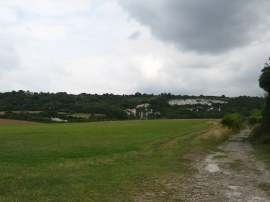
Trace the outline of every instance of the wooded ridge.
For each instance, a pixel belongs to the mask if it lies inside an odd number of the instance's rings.
[[[25,117],[29,116],[56,117],[65,119],[69,119],[73,118],[79,120],[91,119],[92,120],[112,120],[135,119],[177,118],[221,118],[226,114],[235,112],[248,117],[255,109],[262,109],[264,99],[260,97],[241,96],[237,97],[215,96],[202,96],[175,95],[168,93],[164,93],[157,95],[136,93],[132,95],[96,94],[88,94],[84,93],[76,95],[63,92],[55,93],[33,92],[20,90],[10,92],[0,93],[0,109],[2,118],[15,118],[23,114]],[[83,113],[87,116],[73,116],[79,113]],[[29,119],[29,117],[24,119]]]

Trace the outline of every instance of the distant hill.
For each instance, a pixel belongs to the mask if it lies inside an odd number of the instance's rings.
[[[104,120],[143,119],[172,118],[221,118],[227,113],[237,112],[245,116],[250,115],[253,110],[262,108],[263,102],[263,98],[257,97],[242,96],[233,98],[222,96],[197,96],[175,95],[164,93],[158,95],[137,93],[133,95],[120,95],[106,94],[100,95],[83,93],[78,95],[68,94],[64,92],[54,93],[39,93],[19,90],[10,92],[0,93],[0,116],[3,118],[16,118],[28,120],[33,120],[40,119],[40,121],[48,120],[52,118],[75,121]],[[20,117],[23,113],[24,118]]]

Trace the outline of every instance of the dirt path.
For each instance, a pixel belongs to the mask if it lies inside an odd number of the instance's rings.
[[[37,122],[26,121],[20,120],[4,119],[0,119],[0,126],[7,126],[22,125],[26,125],[41,124]]]
[[[258,160],[254,157],[253,150],[251,146],[246,140],[249,134],[249,130],[243,130],[238,135],[234,136],[227,142],[219,148],[219,152],[208,155],[202,162],[198,162],[194,167],[199,171],[194,176],[184,182],[181,188],[181,192],[171,201],[183,200],[181,201],[227,201],[236,202],[240,201],[251,202],[270,202],[270,174],[268,170],[266,170],[264,163]]]

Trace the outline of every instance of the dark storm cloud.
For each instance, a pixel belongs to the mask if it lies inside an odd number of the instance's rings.
[[[267,29],[267,24],[264,22],[269,12],[270,2],[265,0],[227,0],[225,1],[217,0],[157,0],[153,1],[149,0],[120,0],[120,4],[129,12],[130,16],[136,19],[143,24],[149,26],[153,34],[158,38],[164,41],[174,43],[179,49],[190,50],[205,53],[210,53],[215,54],[225,52],[232,49],[245,46],[249,44],[258,37],[260,33]]]

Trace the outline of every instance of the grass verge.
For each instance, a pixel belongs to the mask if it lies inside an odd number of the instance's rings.
[[[239,170],[243,167],[241,165],[241,161],[240,160],[236,160],[230,163],[229,164],[229,168],[235,170]]]
[[[258,125],[253,128],[252,135],[249,139],[249,140],[255,149],[255,155],[261,160],[265,162],[269,170],[270,170],[270,132],[265,132],[263,131],[261,126],[259,125]]]

